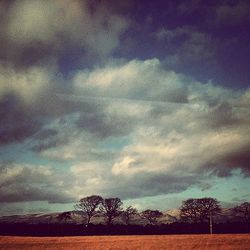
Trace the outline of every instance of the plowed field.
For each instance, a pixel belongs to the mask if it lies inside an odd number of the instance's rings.
[[[250,234],[239,234],[237,235],[175,235],[153,236],[98,236],[76,237],[24,237],[0,236],[0,249],[23,249],[28,250],[32,249],[36,250],[43,249],[54,249],[61,250],[72,249],[76,250],[81,249],[115,249],[119,250],[126,249],[158,250],[163,249],[183,249],[187,250],[192,249],[212,249],[210,250],[221,249],[225,250],[228,249],[250,249]]]

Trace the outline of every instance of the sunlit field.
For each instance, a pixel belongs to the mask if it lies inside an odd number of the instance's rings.
[[[143,236],[99,236],[77,237],[18,237],[4,236],[0,237],[0,249],[73,249],[141,249],[145,250],[150,249],[150,250],[169,249],[221,249],[225,250],[230,249],[250,249],[250,234],[238,234],[236,235],[185,235]]]

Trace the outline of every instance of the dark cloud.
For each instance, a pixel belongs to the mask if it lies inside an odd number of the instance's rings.
[[[36,201],[47,201],[50,203],[68,203],[74,200],[72,196],[68,195],[65,191],[59,190],[60,185],[58,182],[62,180],[59,176],[55,176],[55,174],[50,168],[42,166],[35,166],[12,164],[1,163],[0,170],[1,174],[0,183],[0,202],[4,202],[6,203],[13,202]]]
[[[109,184],[102,192],[106,195],[117,196],[123,199],[131,199],[141,197],[153,196],[163,194],[178,193],[184,191],[192,185],[196,183],[200,177],[196,176],[175,176],[167,174],[162,173],[160,174],[139,174],[135,176],[128,178],[120,179],[118,176],[116,179],[110,180]]]
[[[237,151],[223,157],[225,158],[221,159],[225,166],[229,167],[229,169],[234,168],[240,168],[243,172],[244,175],[248,177],[250,176],[250,169],[249,165],[250,161],[250,143],[249,143],[245,145],[246,146],[237,152]]]
[[[217,60],[216,58],[218,46],[219,44],[217,38],[210,34],[205,32],[199,31],[196,27],[190,26],[185,26],[179,27],[173,30],[162,29],[156,33],[159,37],[159,34],[165,35],[165,40],[161,39],[161,42],[165,42],[171,46],[177,43],[178,45],[166,56],[165,63],[167,68],[172,68],[178,72],[194,75],[198,79],[203,79],[198,77],[205,75],[203,74],[207,72],[214,73],[217,66]]]
[[[4,145],[5,144],[17,142],[21,142],[28,138],[32,136],[41,128],[42,124],[39,120],[34,118],[32,114],[26,112],[19,99],[13,95],[10,94],[5,96],[0,102],[0,115],[1,119],[0,128],[0,144]]]
[[[210,128],[219,129],[222,127],[235,125],[236,124],[241,122],[236,120],[238,119],[234,117],[234,116],[232,111],[233,107],[226,103],[220,103],[210,109],[210,111],[205,115],[204,116],[204,121],[203,119],[204,125],[205,128],[206,126]]]
[[[16,69],[21,68],[25,68],[36,65],[43,65],[49,62],[57,62],[62,69],[66,71],[73,69],[68,63],[74,64],[75,67],[86,64],[88,60],[93,61],[100,60],[111,54],[119,45],[120,41],[120,35],[128,28],[128,21],[118,12],[122,12],[122,8],[130,5],[129,3],[123,4],[112,3],[108,1],[81,1],[75,0],[69,4],[67,0],[58,2],[42,1],[2,1],[0,8],[2,13],[0,23],[1,28],[0,37],[3,38],[1,44],[0,57],[3,62],[13,65]],[[79,58],[76,61],[72,60],[69,63],[69,55],[73,53]]]
[[[42,140],[45,139],[56,136],[58,133],[59,132],[55,129],[45,129],[41,131],[37,134],[36,135],[34,138]]]
[[[41,143],[35,145],[31,147],[31,150],[38,153],[58,146],[63,142],[60,142],[60,141],[56,139],[52,139],[51,141],[51,139]],[[65,142],[66,144],[66,141]]]
[[[14,184],[10,185],[7,187],[1,187],[1,192],[2,190],[0,197],[1,197],[0,202],[9,202],[7,203],[14,202],[35,201],[47,201],[50,203],[69,203],[75,201],[75,199],[71,197],[67,197],[63,196],[61,192],[59,194],[55,191],[50,190],[47,194],[44,188],[40,188],[32,186],[26,183],[17,183],[19,184]]]
[[[67,143],[67,140],[64,138],[60,138],[58,135],[58,131],[55,129],[54,129],[48,128],[50,129],[45,129],[41,130],[38,134],[36,134],[33,138],[35,145],[31,147],[31,150],[35,151],[33,152],[38,152],[38,153],[48,149],[56,147],[64,143]]]
[[[177,4],[177,12],[181,15],[188,16],[192,15],[196,15],[198,14],[204,18],[204,14],[206,15],[208,10],[208,6],[202,1],[198,0],[191,0],[193,1],[188,1],[182,2],[179,4]],[[211,4],[213,4],[212,1],[211,2],[210,0]]]
[[[47,121],[53,117],[65,112],[66,113],[70,111],[65,110],[67,109],[62,110],[59,103],[51,105],[47,103],[33,103],[32,106],[27,107],[17,95],[13,94],[6,94],[0,101],[0,115],[1,119],[0,128],[0,144],[4,145],[11,143],[20,143],[29,138],[33,137],[40,140],[44,139],[51,137],[55,138],[56,134],[56,130],[52,129],[48,130],[42,130],[46,119]]]
[[[250,6],[249,1],[247,1],[241,0],[243,1],[229,1],[223,2],[223,3],[216,6],[216,20],[217,24],[224,25],[230,25],[228,26],[234,25],[238,25],[246,21],[250,21],[249,14],[250,16]]]
[[[83,129],[92,133],[98,137],[103,138],[111,136],[119,136],[128,135],[135,121],[133,121],[129,118],[126,120],[118,115],[114,115],[105,113],[105,111],[101,110],[98,111],[94,113],[87,112],[83,113],[82,112],[76,123],[78,129]]]
[[[211,80],[219,84],[233,88],[237,88],[240,86],[244,88],[248,87],[249,72],[248,67],[249,49],[250,33],[249,29],[250,25],[249,12],[250,6],[248,1],[162,1],[157,1],[157,4],[138,4],[142,9],[138,15],[130,33],[133,38],[129,39],[127,44],[132,44],[129,52],[139,58],[150,58],[155,57],[165,60],[168,69],[171,68],[175,71],[190,75],[203,82]],[[149,15],[151,22],[146,22]],[[133,42],[129,41],[134,38]],[[129,48],[125,48],[127,52]]]
[[[205,28],[208,24],[212,25],[223,26],[239,25],[243,22],[249,21],[249,17],[250,7],[248,0],[225,1],[221,0],[217,1],[212,1],[206,2],[198,0],[193,0],[191,1],[187,1],[179,3],[176,3],[176,11],[179,15],[183,17],[183,19],[191,22],[193,19],[193,24],[198,25]],[[199,25],[198,21],[202,21]]]

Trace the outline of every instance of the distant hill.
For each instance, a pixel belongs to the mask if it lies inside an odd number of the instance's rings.
[[[80,214],[82,213],[75,211],[68,211],[63,213],[67,213],[67,217],[61,216],[62,212],[46,213],[27,214],[23,215],[16,215],[4,216],[0,217],[0,223],[6,223],[10,224],[15,223],[41,224],[83,224],[86,218]],[[164,212],[162,217],[157,220],[157,224],[167,224],[179,221],[180,215],[180,209],[173,209]],[[214,218],[214,221],[219,222],[225,222],[230,221],[233,219],[230,213],[230,209],[222,209],[222,213]],[[138,215],[136,215],[131,218],[130,224],[139,225],[144,225],[148,224],[147,220],[143,219]],[[105,218],[101,215],[97,215],[91,219],[91,224],[105,224]],[[121,217],[114,218],[114,224],[125,224]]]
[[[45,224],[43,223],[53,224],[62,223],[62,224],[66,223],[71,224],[80,224],[84,223],[85,219],[86,218],[80,214],[82,213],[75,211],[66,211],[68,212],[63,212],[68,214],[67,218],[63,218],[62,213],[59,212],[55,213],[38,213],[34,214],[16,215],[4,216],[0,217],[0,223],[18,223],[39,224]],[[165,212],[163,216],[158,221],[159,224],[168,224],[177,221],[176,217]],[[144,225],[148,224],[147,220],[146,220],[142,218],[138,215],[134,215],[131,219],[131,220],[130,224],[139,225]],[[94,224],[105,224],[105,217],[101,215],[97,215],[91,219],[91,223]],[[114,224],[124,224],[124,222],[121,217],[118,217],[114,219]]]

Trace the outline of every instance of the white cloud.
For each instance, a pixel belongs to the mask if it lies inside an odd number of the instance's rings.
[[[16,179],[21,178],[21,179],[26,178],[27,175],[30,175],[37,178],[46,178],[52,175],[52,173],[51,168],[43,166],[39,166],[33,167],[30,165],[14,164],[9,167],[3,167],[3,164],[1,167],[1,171],[0,184],[3,185],[7,183],[12,181],[16,181]]]
[[[70,106],[75,108],[60,116],[53,119],[43,127],[44,132],[30,143],[38,146],[36,151],[45,158],[67,162],[71,167],[67,170],[69,181],[58,171],[59,180],[55,173],[51,177],[64,194],[78,199],[84,196],[96,193],[104,196],[116,195],[122,198],[130,198],[182,191],[195,184],[201,185],[207,181],[207,174],[212,173],[221,176],[229,175],[231,170],[240,168],[247,174],[248,167],[247,162],[249,139],[246,135],[249,131],[249,118],[246,114],[246,109],[232,112],[233,105],[245,107],[248,102],[248,91],[235,91],[215,86],[211,83],[204,84],[193,81],[173,72],[162,69],[161,64],[157,59],[143,61],[135,60],[126,63],[112,64],[102,68],[77,72],[72,81],[75,93],[79,98],[69,97]],[[111,97],[98,100],[98,96]],[[13,169],[13,179],[18,179]]]
[[[162,70],[160,62],[156,59],[143,61],[136,60],[118,65],[111,64],[105,67],[87,71],[79,71],[73,79],[76,94],[80,95],[75,101],[88,102],[92,95],[97,97],[92,99],[92,104],[97,101],[102,109],[101,113],[93,113],[94,117],[103,117],[100,119],[92,119],[90,124],[81,123],[82,135],[91,125],[92,129],[87,131],[91,135],[95,132],[93,128],[105,118],[104,128],[110,124],[114,123],[113,115],[124,124],[132,118],[134,123],[129,123],[129,130],[124,134],[130,139],[121,148],[117,148],[116,154],[111,155],[105,160],[93,154],[87,159],[82,158],[82,166],[72,167],[72,171],[77,173],[77,184],[84,177],[83,185],[95,184],[94,190],[103,194],[120,194],[124,197],[133,197],[161,193],[165,186],[171,192],[182,190],[195,183],[201,184],[206,174],[211,172],[221,175],[229,175],[232,169],[240,168],[244,171],[247,170],[246,162],[242,161],[237,164],[233,164],[229,161],[231,156],[244,158],[246,153],[241,149],[248,148],[249,142],[247,137],[249,120],[246,115],[246,110],[241,111],[240,117],[237,110],[233,112],[234,105],[247,102],[247,91],[235,91],[213,85],[211,82],[204,84],[187,79],[183,76],[170,71]],[[100,142],[105,142],[107,137],[95,137],[95,143],[90,145],[91,151],[100,150]],[[79,145],[75,147],[69,142],[69,148],[64,152],[77,152],[75,159],[80,157],[78,149],[84,147]],[[182,185],[176,185],[169,179],[177,181],[183,181]],[[180,103],[163,103],[168,100],[173,101],[185,101]],[[86,114],[81,116],[85,123],[89,116]],[[77,188],[78,184],[74,187],[80,195],[83,189]],[[143,187],[146,191],[140,192],[132,191]],[[152,189],[152,184],[161,179],[158,184]],[[114,135],[113,130],[108,130],[109,136]],[[58,156],[63,154],[59,146],[58,150]],[[94,162],[94,166],[88,167],[88,162]],[[102,98],[98,101],[98,96],[104,97],[111,96],[111,98]],[[131,186],[129,190],[124,190],[124,186]],[[94,129],[100,130],[103,126],[99,126]],[[116,135],[118,144],[120,135]],[[72,142],[79,141],[73,137]],[[137,100],[150,100],[142,102]],[[106,150],[104,144],[102,149]],[[78,137],[81,142],[82,137]],[[148,185],[147,189],[144,182]],[[86,152],[90,155],[90,151]]]
[[[87,162],[84,161],[70,167],[70,171],[73,175],[74,177],[74,181],[70,191],[71,195],[72,194],[79,199],[85,196],[94,194],[98,194],[103,195],[104,193],[103,191],[106,187],[109,181],[108,180],[106,176],[108,174],[107,169],[108,171],[106,161],[101,164],[97,161]]]
[[[75,93],[83,95],[82,100],[87,96],[100,96],[100,103],[102,103],[102,97],[113,97],[105,99],[103,108],[109,117],[115,112],[122,121],[126,122],[129,117],[133,117],[134,123],[130,124],[129,143],[120,150],[120,154],[115,156],[113,164],[109,166],[111,171],[107,177],[110,183],[112,174],[117,177],[124,178],[135,176],[142,174],[146,176],[163,175],[185,176],[190,177],[208,171],[215,171],[219,174],[229,174],[232,169],[240,167],[245,171],[247,167],[243,162],[233,166],[228,161],[231,154],[241,155],[242,149],[248,147],[249,139],[244,135],[248,133],[247,117],[245,108],[240,115],[237,110],[233,112],[235,104],[247,103],[247,91],[235,91],[214,85],[210,82],[205,84],[189,80],[183,76],[170,71],[162,70],[160,62],[156,59],[143,61],[135,60],[117,65],[111,64],[105,67],[95,69],[91,71],[79,71],[74,78]],[[171,104],[166,101],[181,102]],[[147,100],[141,103],[137,100]]]
[[[107,6],[100,4],[96,5],[94,11],[90,9],[90,3],[87,1],[81,1],[75,0],[71,1],[67,0],[57,1],[47,1],[35,0],[33,1],[25,0],[23,1],[17,1],[12,5],[9,13],[8,14],[8,24],[6,30],[7,36],[12,42],[23,45],[28,45],[34,43],[43,43],[59,49],[64,42],[70,42],[71,44],[86,48],[91,53],[101,56],[107,55],[119,46],[119,36],[125,31],[128,26],[128,22],[121,16],[111,13]]]
[[[37,100],[46,96],[45,93],[47,93],[50,88],[52,84],[52,79],[53,71],[46,68],[40,67],[33,67],[26,70],[21,71],[17,71],[9,67],[0,67],[0,99],[7,94],[14,94],[20,97],[23,103],[31,105],[32,103],[34,104]]]
[[[75,76],[73,80],[75,88],[75,93],[86,95],[110,97],[118,97],[157,101],[168,101],[185,102],[185,87],[180,76],[170,71],[165,71],[161,69],[159,60],[154,58],[149,60],[141,61],[137,60],[133,60],[127,63],[117,66],[113,65],[102,68],[98,68],[91,71],[79,71]]]
[[[225,159],[235,152],[239,151],[243,148],[247,147],[249,143],[249,139],[244,136],[248,132],[246,127],[242,129],[233,128],[216,131],[206,131],[202,130],[195,133],[187,128],[183,133],[171,131],[165,135],[156,135],[154,136],[146,134],[144,138],[140,137],[141,138],[134,139],[134,143],[130,145],[123,150],[119,159],[114,164],[112,168],[113,175],[134,175],[140,173],[149,173],[153,174],[162,173],[171,175],[173,174],[177,176],[193,174],[208,169],[212,170],[224,166],[229,167],[229,166]]]
[[[44,42],[53,40],[54,36],[54,32],[52,27],[56,24],[51,23],[52,19],[55,14],[55,4],[50,1],[43,1],[45,2],[34,0],[36,1],[17,1],[12,7],[9,16],[8,34],[12,40],[17,42],[24,43],[29,43],[33,41],[40,41]]]

